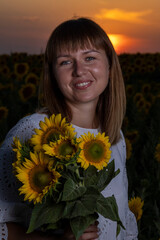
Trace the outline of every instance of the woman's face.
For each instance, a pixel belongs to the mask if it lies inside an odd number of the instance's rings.
[[[57,54],[56,62],[54,66],[54,73],[59,87],[64,96],[65,96],[66,102],[73,104],[87,103],[90,102],[97,103],[100,95],[108,85],[109,75],[109,64],[108,59],[104,50],[102,49],[97,49],[91,46],[90,48],[84,49],[80,49],[80,48],[76,51],[71,51],[63,50]]]

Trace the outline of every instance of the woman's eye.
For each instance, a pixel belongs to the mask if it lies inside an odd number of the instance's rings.
[[[87,61],[91,61],[95,59],[95,57],[91,56],[87,57],[86,58]]]
[[[71,61],[70,60],[66,60],[61,62],[60,61],[60,66],[67,65],[71,63]]]

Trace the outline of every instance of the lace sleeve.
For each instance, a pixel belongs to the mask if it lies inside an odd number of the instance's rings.
[[[5,224],[7,222],[23,222],[26,226],[28,221],[29,215],[29,206],[23,203],[22,199],[19,195],[18,190],[18,184],[12,170],[12,163],[15,157],[15,153],[13,152],[12,147],[13,137],[18,136],[21,140],[25,140],[31,137],[34,132],[34,128],[39,128],[39,121],[44,119],[44,115],[40,114],[33,114],[22,119],[11,129],[7,135],[5,140],[0,149],[0,239],[7,239],[7,228]]]
[[[0,239],[3,240],[7,240],[8,238],[8,232],[6,224],[0,223]]]

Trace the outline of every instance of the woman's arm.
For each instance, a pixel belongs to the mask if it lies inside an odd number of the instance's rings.
[[[55,236],[45,236],[45,234],[41,232],[35,231],[37,232],[30,233],[26,233],[26,229],[24,227],[17,223],[9,222],[11,223],[7,223],[8,233],[8,240],[57,240],[59,239]]]
[[[26,231],[26,229],[24,227],[17,223],[9,222],[11,223],[7,223],[8,233],[8,240],[75,240],[75,238],[71,230],[69,229],[67,229],[63,236],[46,236],[46,234],[38,231],[36,231],[32,233],[27,234]],[[82,235],[79,240],[93,240],[98,238],[98,233],[97,224],[93,224],[88,227]]]

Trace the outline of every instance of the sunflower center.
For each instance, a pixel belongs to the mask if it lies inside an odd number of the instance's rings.
[[[60,139],[59,138],[59,137],[61,133],[57,130],[52,128],[53,129],[49,129],[46,133],[45,131],[45,135],[44,138],[43,143],[50,143],[51,141],[54,142]]]
[[[104,152],[104,146],[102,142],[100,141],[92,141],[87,143],[86,143],[84,147],[84,154],[86,158],[89,162],[101,162],[102,158],[103,160]]]
[[[44,166],[37,166],[31,170],[30,173],[29,178],[31,187],[37,192],[41,193],[43,189],[47,186],[48,186],[52,179],[52,174],[47,170],[49,169],[42,167]]]
[[[74,149],[72,145],[70,143],[66,142],[62,143],[59,147],[59,154],[63,156],[70,155],[72,154]]]

